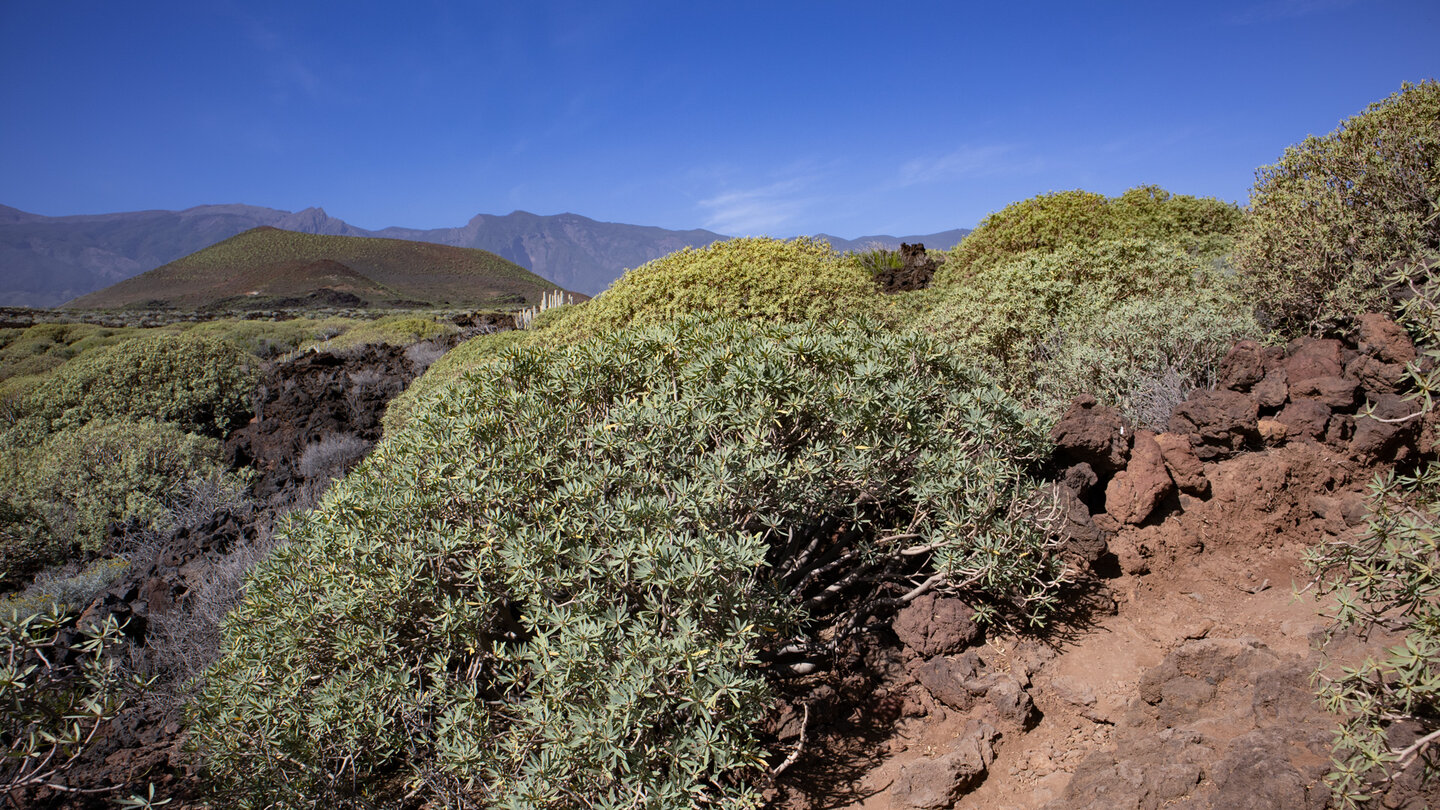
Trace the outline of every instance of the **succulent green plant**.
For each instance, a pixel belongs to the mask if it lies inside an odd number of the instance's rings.
[[[1433,780],[1440,749],[1440,463],[1431,458],[1412,469],[1392,470],[1376,477],[1369,487],[1369,514],[1359,535],[1343,537],[1308,550],[1306,563],[1319,593],[1333,595],[1330,635],[1353,631],[1364,633],[1380,628],[1404,634],[1399,643],[1351,667],[1324,666],[1314,674],[1321,701],[1342,718],[1333,747],[1334,764],[1327,780],[1337,805],[1346,808],[1368,806],[1400,772],[1409,769]],[[1407,367],[1412,408],[1410,416],[1392,417],[1392,421],[1411,421],[1432,414],[1440,387],[1440,255],[1432,255],[1402,266],[1389,280],[1416,293],[1399,307],[1400,318],[1417,337],[1421,355]],[[1378,418],[1369,407],[1361,418]]]
[[[1402,86],[1401,90],[1341,123],[1337,130],[1287,148],[1277,163],[1257,170],[1248,219],[1235,246],[1234,260],[1247,293],[1271,324],[1286,337],[1348,329],[1355,315],[1388,307],[1384,281],[1398,264],[1408,264],[1427,252],[1440,249],[1440,222],[1430,216],[1440,192],[1440,83],[1431,80]]]
[[[1030,469],[1047,451],[1042,431],[1023,409],[933,340],[856,325],[776,324],[690,318],[658,327],[630,329],[561,349],[530,346],[478,367],[423,401],[404,429],[391,435],[312,512],[298,516],[282,533],[287,541],[251,574],[244,601],[226,622],[224,649],[197,704],[192,731],[222,801],[232,806],[353,807],[427,801],[506,807],[634,807],[753,806],[756,777],[771,763],[753,730],[769,709],[770,682],[788,672],[786,654],[824,656],[827,644],[884,622],[889,612],[932,588],[964,594],[986,618],[1001,614],[1044,622],[1064,574]]]

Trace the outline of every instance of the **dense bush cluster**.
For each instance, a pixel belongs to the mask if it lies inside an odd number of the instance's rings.
[[[500,358],[509,349],[523,345],[532,337],[530,332],[520,329],[477,336],[460,344],[442,356],[429,367],[424,375],[417,379],[402,393],[389,402],[384,418],[384,429],[387,434],[399,431],[408,421],[422,400],[445,385],[457,379],[467,371]],[[545,312],[558,312],[553,308]]]
[[[937,335],[961,355],[991,370],[1011,393],[1055,416],[1077,393],[1088,392],[1138,418],[1145,387],[1168,374],[1178,375],[1178,397],[1206,382],[1212,367],[1237,338],[1259,332],[1245,307],[1230,293],[1230,280],[1206,260],[1176,246],[1155,240],[1127,239],[1067,244],[1053,251],[1032,250],[1000,264],[977,267],[964,284],[954,283],[923,292],[915,299],[922,309],[914,319],[915,328]]]
[[[738,238],[718,242],[703,248],[686,248],[628,271],[601,295],[584,305],[562,308],[542,325],[542,341],[568,341],[624,327],[648,325],[697,314],[783,322],[806,320],[829,321],[879,317],[886,311],[884,298],[876,291],[871,275],[854,257],[841,256],[826,243],[807,239]]]
[[[203,693],[192,729],[226,801],[246,806],[357,806],[411,798],[511,807],[739,805],[755,800],[748,787],[766,760],[752,729],[767,710],[767,679],[787,670],[775,660],[782,647],[818,650],[932,588],[966,593],[980,610],[1044,620],[1063,572],[1041,524],[1045,506],[1026,470],[1044,453],[1043,435],[1022,409],[932,340],[857,326],[779,325],[686,319],[666,326],[627,330],[563,349],[530,348],[506,354],[438,391],[317,507],[288,526],[288,542],[254,572],[245,601],[226,623],[226,650]]]
[[[1351,317],[1386,307],[1385,277],[1399,264],[1440,248],[1440,222],[1429,216],[1440,203],[1440,85],[1433,80],[1409,86],[1353,117],[1327,136],[1310,138],[1286,150],[1277,164],[1258,169],[1248,220],[1235,247],[1235,262],[1251,298],[1278,330],[1288,336],[1346,328]]]
[[[967,284],[974,273],[1008,262],[1030,251],[1051,252],[1073,245],[1120,239],[1146,239],[1167,243],[1193,254],[1213,259],[1226,253],[1245,215],[1237,206],[1211,198],[1175,195],[1155,186],[1141,186],[1114,198],[1079,190],[1045,194],[1012,204],[982,221],[978,227],[949,252],[948,261],[936,275],[936,285]]]
[[[249,410],[249,400],[257,373],[250,357],[234,346],[216,338],[162,335],[132,339],[85,354],[51,374],[29,394],[25,409],[46,431],[76,427],[94,420],[148,418],[177,424],[190,431],[218,436]]]
[[[155,528],[168,512],[171,499],[193,479],[219,477],[225,474],[217,440],[186,433],[175,425],[148,420],[134,421],[105,420],[56,431],[34,447],[0,449],[0,479],[11,507],[41,523],[51,540],[66,547],[73,543],[88,551],[97,551],[111,522],[124,520]]]

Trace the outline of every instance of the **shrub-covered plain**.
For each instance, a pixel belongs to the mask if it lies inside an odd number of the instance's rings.
[[[858,326],[776,325],[689,319],[667,326],[622,331],[567,349],[526,348],[484,365],[426,399],[403,431],[391,436],[314,510],[289,525],[287,543],[253,573],[245,600],[226,624],[226,647],[200,699],[193,730],[225,801],[243,806],[358,806],[402,796],[505,807],[741,805],[757,799],[748,787],[766,760],[755,734],[782,645],[803,647],[855,631],[930,588],[965,592],[980,610],[1044,620],[1063,572],[1036,514],[1044,510],[1026,469],[1044,453],[1043,435],[1023,410],[934,341]]]
[[[216,338],[162,335],[136,338],[89,353],[57,370],[29,394],[26,411],[51,430],[78,426],[94,420],[150,418],[178,424],[189,431],[219,435],[248,411],[250,394],[257,373],[251,358],[233,345]]]
[[[95,421],[54,432],[34,447],[0,449],[0,479],[12,508],[42,522],[45,535],[64,545],[75,543],[91,553],[99,548],[111,521],[133,521],[150,526],[168,514],[168,502],[188,481],[224,475],[217,440],[186,433],[173,424],[150,421]]]

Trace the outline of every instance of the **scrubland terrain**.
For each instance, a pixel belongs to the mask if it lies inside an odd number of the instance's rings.
[[[841,252],[814,240],[735,239],[671,254],[632,269],[595,299],[525,318],[405,316],[376,320],[217,321],[142,329],[59,323],[0,330],[0,530],[4,792],[13,807],[496,807],[1243,808],[1428,807],[1440,728],[1435,367],[1440,326],[1440,84],[1411,85],[1260,169],[1248,208],[1145,186],[1114,197],[1069,190],[1017,202],[992,215],[953,249]]]

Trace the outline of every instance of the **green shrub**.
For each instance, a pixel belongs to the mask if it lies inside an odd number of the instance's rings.
[[[132,521],[163,529],[170,499],[190,480],[223,475],[218,441],[186,433],[173,424],[150,421],[97,421],[55,432],[33,448],[11,448],[0,452],[0,485],[4,486],[17,513],[42,520],[49,542],[76,543],[89,552],[98,549],[111,522]]]
[[[5,747],[0,763],[0,793],[21,806],[32,790],[55,786],[68,791],[66,772],[90,746],[98,730],[117,715],[122,706],[126,679],[117,665],[117,653],[125,640],[112,615],[102,624],[77,637],[64,631],[74,620],[58,611],[42,615],[0,614],[0,740]]]
[[[93,599],[120,577],[130,565],[124,558],[105,558],[92,561],[76,572],[47,572],[37,577],[21,592],[0,600],[0,616],[15,616],[44,615],[57,611],[64,613],[78,613],[88,607]]]
[[[1248,293],[1278,330],[1288,337],[1347,328],[1351,317],[1386,306],[1384,278],[1396,263],[1409,261],[1440,246],[1440,223],[1428,218],[1440,197],[1440,85],[1433,81],[1403,86],[1402,90],[1342,123],[1337,130],[1287,148],[1277,164],[1258,169],[1248,219],[1237,242],[1234,259]]]
[[[1164,242],[1211,260],[1226,254],[1245,214],[1236,206],[1213,198],[1174,195],[1155,186],[1140,186],[1114,198],[1079,190],[1045,194],[1012,204],[985,219],[953,249],[935,277],[936,286],[967,283],[972,275],[1011,261],[1030,251],[1051,252],[1071,245],[1132,238]]]
[[[411,315],[398,315],[357,323],[334,337],[310,345],[314,348],[324,351],[339,352],[361,348],[367,345],[378,344],[405,346],[456,332],[457,328],[450,324],[444,324],[431,317]]]
[[[508,350],[525,344],[530,339],[530,332],[521,330],[479,335],[456,346],[433,363],[422,376],[413,381],[408,388],[389,402],[383,420],[385,435],[397,432],[406,424],[422,400],[468,371],[497,360]],[[550,309],[536,318],[541,317],[556,310]]]
[[[1137,309],[1110,314],[1124,303],[1178,322],[1199,318],[1206,321],[1207,357],[1250,322],[1245,309],[1228,291],[1226,279],[1203,259],[1174,246],[1151,240],[1113,240],[1084,244],[1073,243],[1052,252],[1032,251],[1006,263],[978,269],[965,284],[932,289],[914,297],[923,305],[913,327],[937,335],[965,357],[994,373],[1009,392],[1050,413],[1087,385],[1098,384],[1097,394],[1121,395],[1124,384],[1093,363],[1138,362],[1135,371],[1162,360],[1176,359],[1188,350],[1189,338],[1181,329],[1162,323],[1136,324]],[[1233,317],[1237,330],[1229,331],[1215,321]],[[1175,312],[1162,312],[1144,301],[1161,302]],[[1081,355],[1098,350],[1110,355],[1086,360]],[[1156,339],[1179,341],[1166,346],[1146,346]],[[1065,365],[1054,366],[1057,356]]]
[[[1440,732],[1440,463],[1431,458],[1412,470],[1391,471],[1377,477],[1370,486],[1368,518],[1359,537],[1344,537],[1307,551],[1306,563],[1321,594],[1334,594],[1331,635],[1357,629],[1363,633],[1379,627],[1405,634],[1402,642],[1356,666],[1316,672],[1320,697],[1330,710],[1344,715],[1333,746],[1334,764],[1327,780],[1338,807],[1366,806],[1371,799],[1384,794],[1390,780],[1402,770],[1418,771],[1423,778],[1433,779]],[[1430,255],[1428,267],[1403,266],[1393,280],[1398,283],[1420,277],[1419,294],[1400,307],[1401,320],[1417,335],[1421,356],[1407,368],[1416,390],[1409,396],[1416,419],[1429,414],[1440,391],[1440,256]]]
[[[228,343],[215,338],[157,335],[130,339],[116,345],[95,350],[61,367],[33,390],[26,405],[30,413],[44,420],[55,430],[82,425],[93,420],[150,418],[179,424],[187,430],[221,436],[228,427],[249,412],[250,400],[257,373],[253,359]]]
[[[1054,417],[1079,394],[1090,393],[1104,404],[1117,407],[1132,425],[1164,431],[1172,410],[1195,389],[1213,386],[1219,362],[1238,340],[1262,336],[1262,331],[1247,308],[1225,293],[1200,288],[1185,293],[1140,297],[1122,301],[1089,317],[1072,318],[1040,341],[1034,397]]]
[[[888,307],[868,274],[855,258],[842,256],[824,243],[805,238],[786,241],[767,238],[738,238],[715,243],[702,249],[686,248],[626,272],[605,293],[582,305],[564,307],[545,327],[531,326],[546,342],[566,342],[625,327],[650,325],[698,314],[768,321],[837,320],[880,317]]]
[[[245,600],[227,620],[223,653],[200,697],[191,731],[228,806],[395,806],[401,792],[421,803],[508,807],[753,805],[752,780],[764,763],[753,731],[769,707],[767,680],[781,646],[821,648],[932,587],[965,593],[988,616],[1001,609],[1041,621],[1053,604],[1060,567],[1036,518],[1035,486],[1024,470],[1046,453],[1042,434],[1021,409],[931,340],[857,327],[686,320],[665,326],[625,331],[560,350],[530,347],[478,368],[424,401],[405,430],[390,436],[312,511],[290,523],[280,548],[251,574]]]

